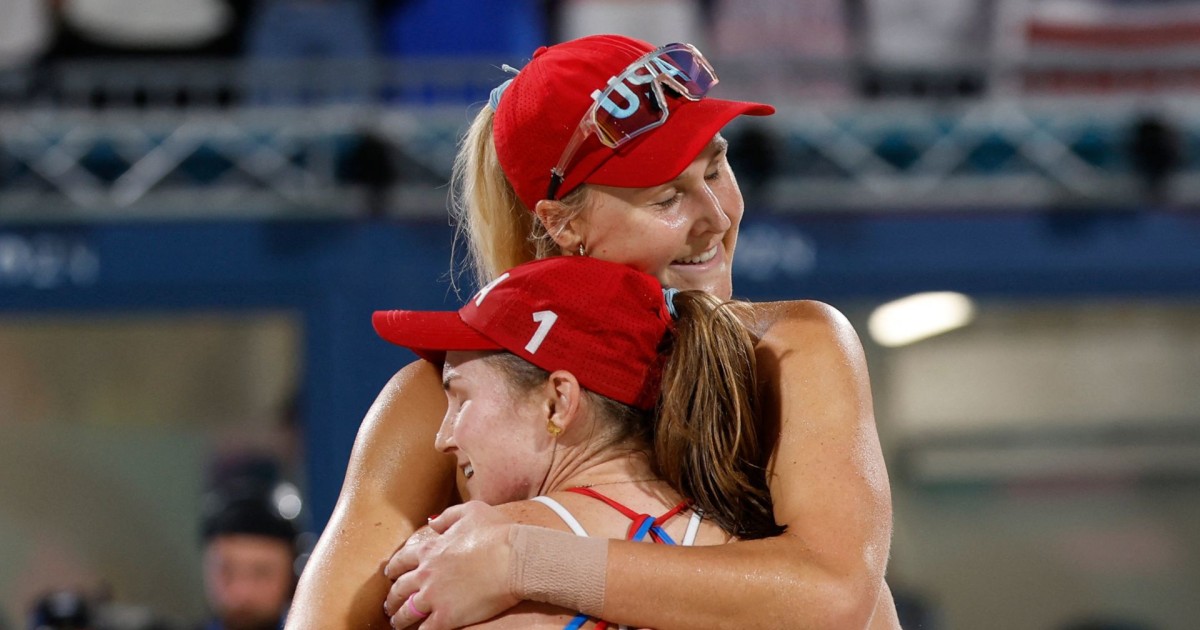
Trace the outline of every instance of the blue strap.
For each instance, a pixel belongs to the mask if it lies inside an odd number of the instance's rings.
[[[577,630],[583,626],[591,618],[587,615],[579,612],[564,628],[564,630]]]
[[[665,530],[658,526],[654,526],[651,531],[665,544],[672,545],[676,545],[675,541],[667,534]]]
[[[669,315],[674,319],[678,319],[678,315],[674,303],[674,298],[679,292],[679,290],[674,288],[664,288],[663,291],[664,298]]]
[[[635,533],[629,539],[633,541],[640,541],[644,539],[646,535],[654,525],[653,517],[644,516],[641,520]]]
[[[496,111],[504,92],[512,82],[512,78],[505,81],[492,90],[489,97],[489,105],[492,110]]]

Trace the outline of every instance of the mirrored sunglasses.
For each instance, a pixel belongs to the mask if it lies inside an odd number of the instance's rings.
[[[593,102],[573,134],[556,166],[552,168],[547,198],[554,199],[565,178],[565,173],[578,150],[593,132],[604,146],[615,149],[635,138],[664,124],[669,116],[667,93],[692,101],[701,100],[718,81],[712,66],[694,46],[684,43],[674,43],[662,47],[636,60],[621,73],[609,79],[607,88],[593,92]]]

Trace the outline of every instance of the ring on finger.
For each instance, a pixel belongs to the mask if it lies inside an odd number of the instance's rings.
[[[428,617],[430,613],[428,612],[423,612],[417,608],[414,601],[416,593],[412,593],[406,601],[405,605],[411,613],[421,619]]]

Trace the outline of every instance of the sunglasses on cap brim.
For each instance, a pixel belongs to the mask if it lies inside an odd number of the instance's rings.
[[[674,43],[662,47],[636,60],[621,73],[609,79],[607,88],[593,92],[593,102],[574,132],[556,166],[552,168],[547,198],[554,199],[565,178],[565,173],[580,146],[591,134],[595,134],[603,145],[615,149],[637,137],[664,124],[670,115],[666,91],[693,102],[702,99],[719,80],[712,66],[694,46],[684,43]]]

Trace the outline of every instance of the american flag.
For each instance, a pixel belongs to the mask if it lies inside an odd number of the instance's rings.
[[[1019,60],[1025,89],[1031,91],[1069,92],[1088,91],[1097,92],[1191,90],[1200,89],[1200,3],[1195,0],[1025,0],[1023,13],[1016,22],[1022,50]]]

